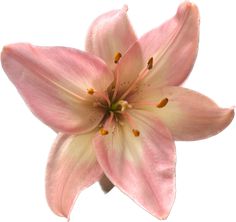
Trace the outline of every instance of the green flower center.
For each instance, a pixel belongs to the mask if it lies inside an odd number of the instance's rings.
[[[119,100],[118,102],[112,103],[108,110],[108,111],[115,112],[113,113],[118,112],[124,112],[126,109],[131,108],[133,107],[126,101],[124,100]]]

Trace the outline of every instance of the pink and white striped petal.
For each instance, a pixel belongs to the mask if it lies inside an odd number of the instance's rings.
[[[111,83],[113,79],[112,74],[108,69],[105,63],[100,59],[89,54],[74,49],[62,47],[39,47],[26,44],[14,44],[5,47],[1,55],[2,64],[3,68],[33,113],[45,123],[57,131],[65,132],[69,133],[74,132],[86,132],[91,130],[98,125],[104,115],[103,111],[93,106],[93,101],[96,94],[92,96],[87,93],[88,88],[93,88],[95,92],[103,93]]]
[[[199,33],[199,13],[197,7],[193,4],[186,1],[180,5],[176,14],[174,17],[159,27],[150,31],[140,38],[129,50],[123,58],[117,68],[117,78],[119,79],[119,83],[125,85],[119,90],[124,92],[129,84],[142,72],[145,77],[141,84],[141,85],[145,86],[149,84],[156,86],[173,85],[180,85],[188,76],[193,66],[197,54]],[[152,69],[148,70],[146,66],[151,57],[153,61]]]
[[[92,139],[95,134],[94,132],[87,134],[66,136],[68,135],[59,134],[52,149],[49,159],[47,167],[46,184],[46,194],[49,205],[53,212],[60,216],[67,217],[68,219],[72,208],[77,197],[82,190],[91,185],[98,180],[102,175],[102,171],[99,165],[96,160],[95,153],[91,146],[92,142]]]
[[[221,108],[209,98],[199,93],[185,88],[179,87],[165,87],[155,90],[143,91],[139,94],[137,94],[130,99],[132,106],[138,109],[142,109],[151,111],[168,127],[172,134],[175,140],[197,140],[207,138],[211,136],[215,135],[220,132],[228,126],[232,120],[234,116],[234,110],[230,108]],[[167,98],[168,102],[164,107],[160,108],[155,106],[162,101]]]
[[[121,189],[125,193],[137,203],[157,218],[164,219],[168,216],[175,198],[175,145],[170,133],[159,120],[150,113],[148,112],[131,110],[128,115],[132,115],[132,121],[136,128],[140,133],[140,135],[136,134],[136,137],[132,132],[132,128],[130,124],[124,120],[122,126],[114,121],[114,123],[106,124],[109,134],[105,136],[97,135],[94,141],[94,147],[96,151],[97,159],[104,172],[114,185]]]
[[[122,9],[118,10],[114,10],[106,13],[98,17],[92,24],[88,32],[86,43],[86,50],[91,53],[103,59],[114,72],[116,65],[114,61],[115,57],[118,52],[122,55],[126,52],[131,45],[136,41],[136,36],[130,23],[127,16],[128,7],[125,5]]]

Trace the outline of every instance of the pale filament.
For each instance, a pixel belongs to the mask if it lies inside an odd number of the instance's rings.
[[[114,117],[114,113],[112,112],[110,112],[110,116],[109,117],[106,121],[104,125],[103,124],[99,130],[100,134],[103,136],[107,135],[110,133],[108,132],[110,131],[106,130],[110,128]]]
[[[137,102],[133,102],[131,103],[134,108],[136,108],[138,106],[143,106],[141,107],[146,106],[156,106],[157,104],[157,102],[152,102],[144,101],[141,101]]]
[[[132,129],[136,128],[136,125],[132,117],[129,113],[125,112],[124,114],[123,112],[123,116],[127,121],[131,127]]]
[[[116,85],[115,83],[115,88],[112,98],[112,102],[113,102],[117,94],[118,90],[119,87],[118,87],[120,83],[119,80],[119,75],[116,75],[116,81],[115,79]],[[114,63],[117,64],[121,58],[122,56],[123,55],[119,52],[117,52],[114,56]]]
[[[98,101],[97,101],[93,103],[93,106],[96,107],[101,107],[105,109],[107,108],[107,106]]]
[[[110,112],[110,115],[107,121],[106,126],[108,129],[111,125],[114,117],[114,113],[112,112]]]
[[[157,102],[139,101],[140,102],[134,102],[133,101],[132,106],[137,108],[137,106],[143,106],[141,107],[146,106],[152,106],[158,108],[163,108],[168,104],[169,100],[168,98],[164,98],[159,101]]]
[[[116,84],[115,82],[115,88],[112,98],[112,103],[115,99],[116,95],[117,95],[120,84],[120,77],[119,79],[120,75],[116,75],[116,82],[115,80]]]
[[[105,99],[105,100],[107,103],[109,107],[111,104],[111,103],[107,94],[108,93],[95,91],[94,94],[98,97]]]
[[[131,115],[127,112],[123,113],[122,115],[127,121],[129,125],[132,130],[133,133],[135,137],[138,137],[140,135],[140,131],[136,129],[138,128],[137,127]]]
[[[151,57],[148,62],[146,67],[143,69],[141,71],[138,76],[131,84],[124,94],[120,97],[120,100],[124,99],[135,87],[138,83],[144,79],[149,72],[151,68],[152,70],[153,57]]]

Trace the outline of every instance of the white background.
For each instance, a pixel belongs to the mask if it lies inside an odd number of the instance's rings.
[[[48,152],[56,134],[33,116],[24,103],[2,70],[0,70],[0,201],[0,221],[9,222],[21,221],[28,222],[61,222],[67,220],[55,216],[47,206],[44,193],[44,175]],[[129,7],[129,17],[139,36],[174,15],[180,0],[149,0],[137,1],[125,0],[81,1],[59,0],[55,1],[45,0],[38,1],[30,0],[0,0],[0,47],[6,44],[16,42],[28,42],[38,45],[61,45],[84,49],[84,42],[87,30],[92,21],[100,14],[109,10],[122,7],[126,3]],[[222,133],[210,139],[194,142],[177,142],[177,195],[175,203],[167,222],[198,222],[217,221],[231,222],[236,220],[236,120]],[[236,14],[235,10],[236,5],[234,0],[194,0],[200,9],[201,17],[201,24],[200,47],[197,62],[185,86],[207,95],[216,101],[220,106],[229,107],[236,104]],[[101,192],[99,186],[96,184],[84,192],[79,198],[71,216],[71,221],[89,222],[96,221],[110,222],[131,221],[138,221],[153,222],[158,220],[139,207],[116,188],[106,195]]]

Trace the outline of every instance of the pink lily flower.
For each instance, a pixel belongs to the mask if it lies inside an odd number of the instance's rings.
[[[188,76],[193,66],[197,54],[199,30],[199,13],[197,7],[189,2],[184,2],[179,7],[175,16],[159,27],[154,29],[137,39],[127,17],[127,5],[120,10],[114,10],[102,15],[96,19],[90,28],[86,43],[86,52],[64,47],[39,47],[21,43],[9,45],[4,48],[1,55],[1,60],[3,68],[33,113],[46,124],[59,133],[51,151],[47,168],[46,185],[46,193],[49,206],[57,215],[69,218],[74,202],[81,191],[102,178],[104,174],[117,187],[150,213],[160,219],[165,219],[169,214],[175,198],[175,166],[176,162],[175,145],[174,140],[195,140],[207,138],[220,132],[232,121],[234,114],[234,109],[220,109],[212,100],[201,94],[179,86]]]

